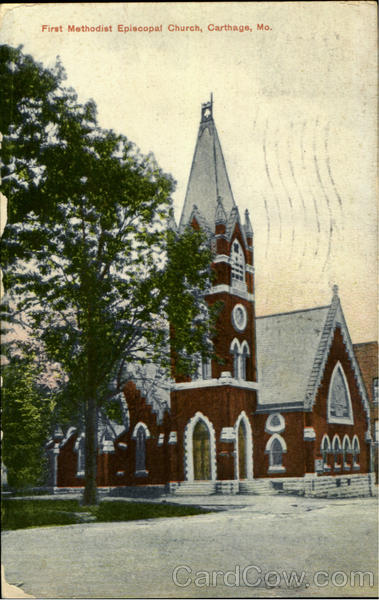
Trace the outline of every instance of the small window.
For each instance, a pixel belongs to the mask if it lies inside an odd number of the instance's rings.
[[[323,465],[324,471],[326,471],[330,470],[330,467],[328,463],[328,454],[331,452],[330,441],[327,435],[326,434],[323,438],[321,445],[321,453],[323,461]]]
[[[269,457],[270,459],[270,465],[271,467],[275,467],[282,466],[283,456],[283,452],[282,447],[279,440],[275,439],[272,444]]]
[[[359,462],[360,448],[358,437],[355,435],[353,439],[352,450],[353,460],[353,464],[352,466],[354,470],[359,470],[360,468]]]
[[[241,246],[237,240],[235,240],[232,245],[231,258],[231,285],[238,288],[242,289],[246,289],[245,274],[245,258]]]
[[[137,431],[136,438],[136,473],[145,471],[146,461],[146,434],[144,429],[141,425]]]
[[[345,435],[343,442],[343,449],[342,447],[343,453],[343,466],[344,470],[350,470],[350,465],[348,459],[351,452],[351,448],[349,438]]]
[[[85,474],[85,437],[83,433],[77,438],[74,449],[76,450],[77,454],[77,470],[76,477],[83,477]]]
[[[202,378],[205,379],[211,379],[212,375],[211,363],[211,359],[204,359],[202,362]]]
[[[265,452],[269,454],[269,466],[268,473],[278,473],[285,472],[285,468],[283,465],[283,455],[287,450],[286,444],[283,438],[279,434],[275,434],[267,441]]]
[[[334,464],[334,470],[339,470],[341,469],[341,465],[339,460],[339,456],[340,458],[342,452],[340,438],[336,435],[333,440],[333,444]]]

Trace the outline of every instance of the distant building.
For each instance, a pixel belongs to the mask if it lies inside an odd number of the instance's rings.
[[[378,481],[379,455],[379,427],[378,404],[378,342],[374,341],[364,343],[354,344],[354,351],[358,361],[361,372],[366,388],[370,404],[371,412],[371,426],[372,448],[372,466],[376,476],[376,481]]]
[[[336,285],[329,306],[255,318],[254,235],[248,212],[242,221],[231,188],[213,116],[212,101],[202,105],[200,126],[179,228],[189,225],[206,231],[213,253],[213,268],[217,277],[206,299],[210,305],[220,300],[223,304],[213,341],[215,352],[224,362],[210,361],[200,366],[197,378],[178,379],[172,384],[164,404],[143,393],[132,380],[124,387],[125,425],[118,430],[103,415],[99,432],[98,486],[164,486],[174,493],[265,493],[279,490],[318,495],[370,494],[370,407],[364,379],[364,369],[360,370],[344,317]],[[53,484],[58,487],[83,486],[83,434],[74,428],[50,441]]]

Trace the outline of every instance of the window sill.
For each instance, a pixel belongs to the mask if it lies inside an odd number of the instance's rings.
[[[346,463],[344,463],[343,468],[344,471],[350,471],[351,469],[351,465]]]
[[[140,471],[136,471],[135,474],[136,477],[144,477],[148,476],[148,474],[149,472],[145,470],[138,470]]]
[[[83,478],[85,475],[85,471],[80,471],[76,473],[76,477],[78,477]]]
[[[334,467],[334,471],[341,471],[341,465],[339,464],[335,464]]]
[[[358,464],[354,464],[352,468],[354,471],[359,471],[360,469],[360,465]]]
[[[327,464],[324,464],[323,467],[324,472],[330,472],[331,470],[331,466]]]
[[[287,469],[283,466],[270,466],[268,469],[268,473],[284,473],[286,470]]]

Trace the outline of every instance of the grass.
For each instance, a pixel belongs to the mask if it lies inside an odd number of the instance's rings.
[[[80,523],[84,521],[99,522],[127,521],[131,520],[188,516],[207,513],[211,511],[197,507],[164,503],[134,502],[113,501],[101,502],[98,506],[84,507],[76,500],[45,500],[3,499],[2,504],[2,524],[3,530],[10,530],[43,526],[56,526]]]

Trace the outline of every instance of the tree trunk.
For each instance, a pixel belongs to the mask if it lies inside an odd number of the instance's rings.
[[[91,394],[86,404],[85,440],[85,486],[83,498],[83,505],[94,505],[98,503],[96,476],[97,476],[97,405],[95,395]]]

